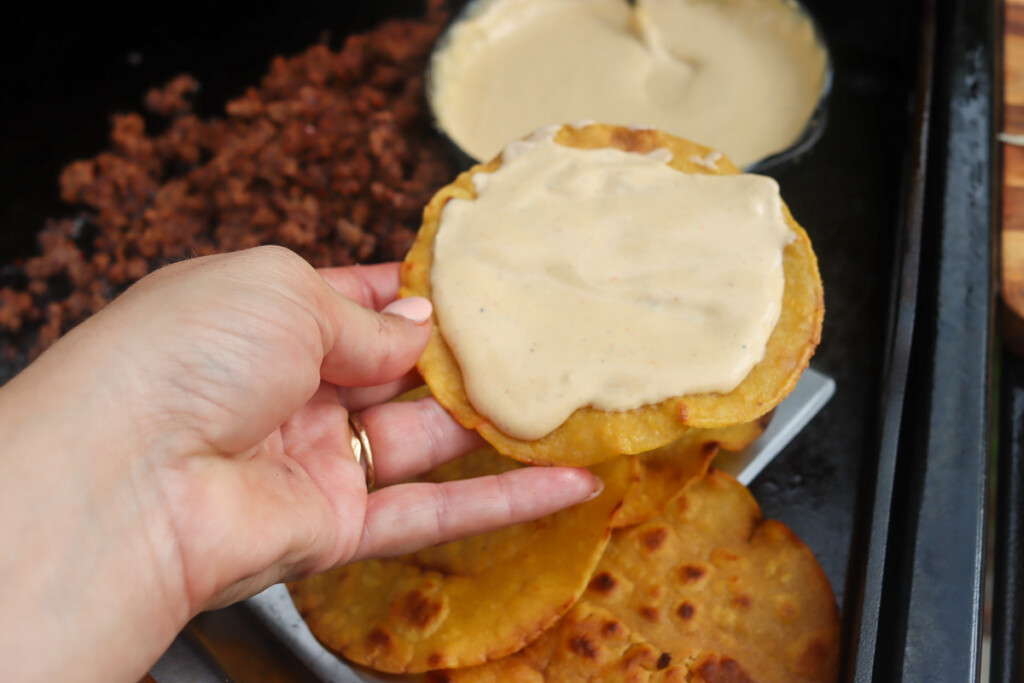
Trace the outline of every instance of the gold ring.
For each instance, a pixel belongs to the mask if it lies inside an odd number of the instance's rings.
[[[364,424],[357,414],[349,414],[349,421],[351,436],[351,447],[356,461],[363,469],[367,489],[373,488],[375,481],[375,470],[369,438]]]

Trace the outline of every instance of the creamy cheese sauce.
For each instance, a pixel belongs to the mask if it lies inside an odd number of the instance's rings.
[[[508,143],[542,126],[589,119],[611,124],[653,127],[724,151],[737,164],[743,167],[786,148],[796,141],[812,115],[823,91],[828,58],[809,18],[788,0],[639,0],[636,12],[625,0],[483,0],[475,12],[452,27],[449,40],[434,60],[432,75],[432,102],[441,127],[472,157],[489,160]]]
[[[689,393],[731,391],[764,355],[766,343],[778,319],[784,285],[781,253],[793,236],[784,219],[777,182],[761,175],[689,175],[666,166],[667,149],[644,155],[612,149],[580,150],[557,145],[548,134],[508,145],[502,166],[493,174],[475,173],[476,200],[451,199],[445,206],[436,238],[431,281],[440,330],[458,360],[471,404],[505,434],[530,441],[551,432],[580,406],[620,412]]]

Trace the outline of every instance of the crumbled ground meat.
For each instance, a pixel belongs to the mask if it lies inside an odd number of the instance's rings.
[[[423,19],[388,21],[370,32],[349,36],[340,52],[317,44],[295,58],[275,57],[261,83],[226,105],[226,117],[202,120],[192,114],[188,98],[200,89],[196,80],[184,74],[144,97],[149,112],[170,119],[158,135],[147,135],[145,117],[136,113],[113,116],[110,148],[93,158],[72,163],[60,175],[61,199],[79,209],[78,216],[49,221],[38,236],[40,254],[24,261],[24,286],[0,288],[0,330],[5,358],[33,358],[65,332],[151,270],[175,259],[266,244],[289,246],[317,267],[401,259],[412,242],[424,204],[455,172],[439,139],[433,134],[424,101],[424,67],[429,50],[446,17],[434,1]]]
[[[162,88],[153,88],[146,94],[145,101],[146,110],[165,117],[172,117],[186,113],[191,110],[191,104],[187,98],[199,91],[199,83],[191,75],[183,74],[173,79]]]

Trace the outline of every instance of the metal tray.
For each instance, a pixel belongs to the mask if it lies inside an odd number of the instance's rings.
[[[772,171],[793,213],[812,237],[826,287],[826,323],[814,366],[837,382],[837,395],[750,485],[767,516],[783,520],[813,548],[835,589],[844,616],[844,670],[854,680],[972,681],[977,680],[991,365],[991,115],[992,3],[966,0],[865,1],[845,3],[806,0],[832,51],[834,74],[827,127],[812,149]],[[319,2],[302,6],[274,0],[259,4],[75,5],[58,12],[21,6],[15,20],[0,23],[0,84],[5,94],[0,103],[0,272],[34,250],[34,236],[46,217],[61,214],[55,181],[63,164],[105,148],[109,113],[138,108],[144,90],[186,70],[201,81],[200,114],[218,114],[225,100],[259,79],[272,55],[295,53],[330,32],[334,46],[344,34],[370,27],[386,14],[418,12],[419,2]]]

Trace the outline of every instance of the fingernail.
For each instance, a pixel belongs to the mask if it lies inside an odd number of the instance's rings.
[[[385,307],[382,311],[382,313],[390,314],[405,318],[417,324],[421,324],[430,319],[432,312],[432,304],[428,299],[421,297],[409,297],[396,300]]]
[[[588,502],[596,498],[604,491],[605,485],[602,479],[595,475],[594,477],[596,489],[585,499],[580,502]]]

